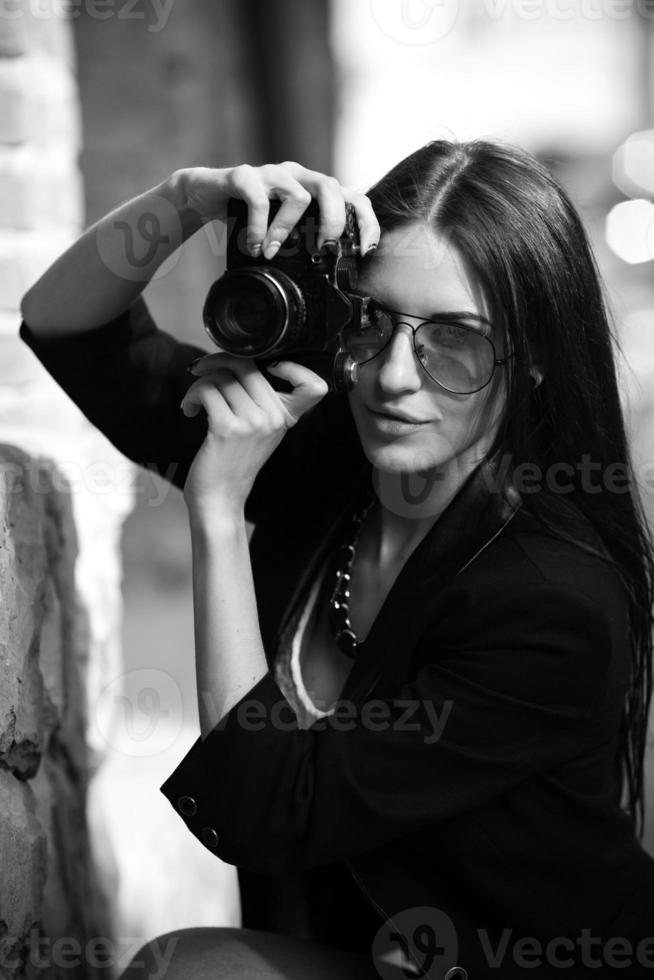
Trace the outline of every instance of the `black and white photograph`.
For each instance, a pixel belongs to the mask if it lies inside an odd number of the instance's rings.
[[[639,980],[654,969],[654,0],[0,0],[0,980]]]

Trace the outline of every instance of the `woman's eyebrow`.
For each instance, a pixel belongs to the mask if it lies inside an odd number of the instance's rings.
[[[444,318],[450,320],[473,320],[492,329],[493,325],[491,321],[484,315],[470,311],[441,311],[430,312],[425,319],[429,320],[433,319],[436,320]],[[392,313],[420,318],[415,314],[408,313],[407,311],[399,311],[381,302],[376,300],[365,291],[355,287],[349,291],[358,296],[369,298],[373,305]]]
[[[458,311],[440,310],[429,313],[425,319],[428,320],[437,320],[441,319],[452,320],[472,320],[492,328],[492,323],[485,315],[470,311]],[[417,314],[411,314],[406,311],[399,311],[380,303],[375,304],[385,309],[389,312],[419,318]]]
[[[464,319],[473,320],[486,325],[492,328],[492,323],[488,318],[481,314],[469,311],[435,311],[429,314],[429,319],[437,319],[441,318],[454,319]]]

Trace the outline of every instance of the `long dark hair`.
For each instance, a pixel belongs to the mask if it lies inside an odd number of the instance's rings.
[[[626,807],[636,834],[642,840],[644,825],[644,761],[652,683],[652,619],[654,552],[641,500],[634,482],[617,381],[614,351],[616,341],[605,303],[600,275],[582,223],[571,201],[545,166],[527,152],[515,147],[482,140],[463,143],[435,140],[404,159],[367,192],[382,228],[389,230],[417,221],[446,236],[478,275],[495,323],[502,324],[516,357],[508,363],[506,412],[486,457],[512,459],[511,471],[523,462],[535,463],[546,473],[554,463],[566,463],[572,485],[565,501],[581,510],[595,528],[628,594],[631,630],[631,670],[622,719],[617,764],[627,781]],[[584,454],[603,475],[611,464],[621,465],[628,481],[625,492],[609,492],[602,479],[600,492],[585,492],[578,463]],[[540,353],[544,379],[535,388],[529,373],[529,358]],[[550,529],[565,536],[561,524]]]

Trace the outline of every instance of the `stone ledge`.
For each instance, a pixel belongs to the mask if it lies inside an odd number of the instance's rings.
[[[0,827],[0,903],[7,956],[18,965],[5,968],[7,978],[22,977],[41,933],[53,938],[65,936],[83,944],[91,936],[108,935],[106,900],[98,883],[86,825],[86,800],[89,768],[86,741],[85,669],[88,650],[87,616],[77,598],[75,575],[78,541],[71,495],[55,488],[56,464],[46,459],[33,460],[26,451],[0,443],[0,578],[4,602],[0,606],[0,657],[4,679],[0,689]],[[89,967],[86,977],[100,977],[100,972]]]

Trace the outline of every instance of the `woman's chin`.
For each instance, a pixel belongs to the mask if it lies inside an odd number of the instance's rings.
[[[451,464],[455,457],[451,452],[438,453],[430,450],[402,447],[395,445],[380,447],[363,446],[366,456],[374,468],[380,472],[391,474],[419,474]]]

